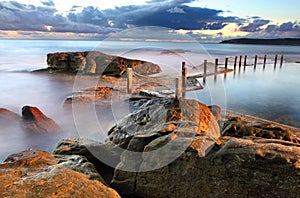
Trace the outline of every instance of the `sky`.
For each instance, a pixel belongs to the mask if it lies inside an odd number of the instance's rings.
[[[255,38],[300,38],[300,12],[299,14],[300,1],[290,0],[195,0],[97,0],[30,0],[8,1],[0,0],[0,38],[48,39],[79,39],[100,40],[111,37],[123,31],[133,30],[140,27],[162,27],[167,32],[172,32],[175,34],[186,35],[200,41],[217,42],[223,40],[242,37]],[[143,35],[144,39],[153,37],[153,34]],[[134,35],[125,35],[129,37]]]

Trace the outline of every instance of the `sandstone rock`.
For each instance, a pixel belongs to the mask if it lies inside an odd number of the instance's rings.
[[[89,104],[93,103],[94,104],[98,107],[107,108],[111,106],[111,98],[113,94],[113,90],[115,94],[119,91],[114,89],[110,87],[93,87],[95,88],[91,88],[83,90],[79,92],[75,92],[65,100],[64,105],[72,105],[79,106],[83,104]]]
[[[57,147],[53,153],[59,155],[78,155],[86,157],[88,161],[92,163],[96,168],[96,169],[105,180],[109,184],[112,178],[113,173],[115,168],[120,161],[120,156],[123,150],[113,144],[109,143],[104,144],[91,140],[79,138],[73,139],[66,139],[59,143]]]
[[[60,161],[58,163],[63,166],[67,168],[71,169],[77,172],[87,175],[90,180],[97,180],[103,183],[103,184],[107,184],[106,183],[99,173],[96,170],[93,164],[88,161],[84,156],[76,155],[56,155],[55,158],[56,158]]]
[[[279,127],[275,127],[270,124],[266,123],[253,122],[249,122],[243,121],[239,118],[232,118],[224,124],[224,126],[222,130],[222,134],[225,136],[230,136],[243,138],[244,137],[259,138],[272,139],[276,139],[294,142],[295,143],[300,143],[298,139],[294,136],[290,130],[287,130]]]
[[[37,107],[25,106],[22,109],[22,127],[26,130],[32,132],[38,133],[39,134],[56,132],[61,131],[61,129],[55,121],[50,118],[49,118],[42,113]]]
[[[18,122],[20,120],[20,116],[17,114],[9,110],[4,108],[0,108],[0,123],[4,123],[7,124],[9,122]]]
[[[211,141],[204,136],[200,136],[193,139],[189,147],[177,158],[169,164],[161,168],[146,172],[139,172],[135,174],[123,174],[117,171],[111,186],[115,188],[121,195],[128,196],[153,197],[240,197],[251,196],[255,197],[259,196],[264,197],[280,197],[284,196],[297,197],[300,191],[299,185],[300,177],[300,147],[283,145],[274,143],[256,143],[251,140],[247,140],[232,138],[225,142],[223,146],[219,149],[213,149],[209,154],[204,157],[200,156],[202,141]],[[155,166],[172,155],[172,153],[181,148],[183,142],[192,140],[184,138],[172,147],[173,148],[166,152],[160,153],[162,157],[160,159],[155,156],[147,158],[143,158],[143,166]],[[144,151],[156,150],[158,145],[162,143],[164,138],[162,136],[160,141],[155,140],[147,146]]]
[[[212,106],[208,106],[212,113],[215,117],[217,121],[221,120],[222,119],[221,112],[221,108],[219,106],[215,105],[210,105]]]
[[[182,128],[186,128],[188,122],[190,127],[189,132],[194,134],[194,135],[203,133],[213,138],[218,139],[220,136],[219,127],[215,119],[207,106],[195,100],[179,100],[172,98],[167,99],[163,98],[164,99],[153,99],[146,102],[136,111],[129,115],[121,121],[109,131],[107,141],[110,141],[125,149],[133,136],[140,134],[148,134],[161,133],[166,131],[170,133],[176,130],[183,132]]]
[[[132,68],[136,72],[143,75],[148,75],[162,72],[161,69],[158,65],[148,62],[139,60],[133,60],[121,57],[112,56],[99,52],[93,51],[88,52],[71,52],[48,54],[47,57],[47,61],[49,68],[53,70],[57,70],[67,72],[75,72],[79,71],[83,74],[98,74],[110,76],[120,77],[125,73],[127,68]]]
[[[87,197],[120,197],[117,192],[109,188],[99,181],[94,180],[90,180],[88,176],[70,169],[66,167],[66,161],[60,164],[58,159],[49,153],[37,150],[28,150],[11,156],[4,162],[5,163],[0,165],[0,193],[1,197]],[[84,165],[86,163],[80,163],[83,161],[78,161],[78,164]],[[84,168],[92,168],[86,166]],[[68,167],[71,164],[67,163]]]
[[[140,173],[155,170],[167,166],[183,154],[187,149],[196,147],[197,156],[206,156],[214,146],[215,142],[220,136],[219,127],[214,117],[208,107],[194,100],[180,100],[172,98],[153,99],[139,103],[139,109],[128,116],[113,128],[109,132],[107,142],[112,142],[127,150],[122,153],[120,162],[116,168],[111,187],[115,188],[121,194],[127,196],[136,195],[137,186],[136,179]]]

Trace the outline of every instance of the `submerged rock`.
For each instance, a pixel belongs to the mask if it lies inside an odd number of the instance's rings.
[[[0,123],[6,124],[9,123],[14,122],[18,122],[20,120],[20,116],[16,113],[13,112],[9,110],[4,108],[0,108]]]
[[[88,173],[92,172],[96,175],[96,172],[92,165],[86,166],[86,162],[80,161],[82,160],[77,161],[77,165],[74,164],[70,166],[72,159],[80,159],[78,158],[64,158],[59,160],[49,153],[42,151],[33,149],[12,155],[6,159],[4,163],[0,165],[0,193],[1,197],[120,197],[117,192],[111,189],[101,182],[96,180],[90,180],[89,176],[73,170],[74,169],[78,170],[78,167],[83,166],[85,170],[84,171]]]
[[[110,87],[101,87],[97,86],[97,87],[87,89],[77,92],[72,93],[72,95],[67,98],[64,103],[65,106],[72,105],[73,105],[73,107],[89,104],[95,105],[98,107],[104,108],[108,108],[110,107],[112,102],[111,99],[113,94],[113,92],[115,97],[117,97],[118,90],[115,89]]]
[[[32,132],[34,132],[40,134],[45,133],[49,133],[61,131],[61,129],[57,123],[53,120],[44,115],[37,107],[25,106],[22,109],[22,127],[26,130]]]
[[[149,62],[138,60],[134,60],[122,57],[115,56],[111,56],[100,52],[94,51],[88,52],[70,52],[47,54],[47,61],[48,65],[51,70],[55,70],[74,73],[79,71],[83,74],[94,74],[111,76],[120,77],[125,73],[127,68],[132,68],[136,72],[143,75],[147,75],[159,73],[161,72],[161,68],[157,65]]]

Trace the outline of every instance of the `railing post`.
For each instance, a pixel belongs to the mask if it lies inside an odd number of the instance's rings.
[[[243,66],[242,65],[242,56],[240,56],[239,63],[239,67]]]
[[[218,71],[218,59],[215,59],[215,75]]]
[[[254,62],[254,69],[256,69],[258,57],[256,54]]]
[[[132,93],[133,79],[133,72],[132,68],[127,68],[127,93],[130,94]]]
[[[179,98],[181,97],[182,91],[182,79],[180,78],[176,78],[176,90],[175,94],[176,98],[180,99]]]
[[[204,60],[204,76],[206,76],[207,72],[207,60]]]
[[[275,56],[274,65],[275,69],[277,64],[278,58],[278,54],[276,54]]]
[[[284,59],[284,54],[281,55],[281,60],[280,67],[284,66],[283,65]]]
[[[247,63],[247,55],[245,55],[244,62],[244,67],[246,67]]]
[[[228,57],[226,57],[225,62],[225,70],[229,69],[228,68],[228,59],[229,61]]]
[[[234,66],[234,70],[236,70],[237,63],[238,57],[239,56],[235,56]]]
[[[186,62],[182,62],[182,91],[183,89],[182,93],[182,97],[184,98],[186,97],[186,93],[187,79],[187,75],[188,71],[186,66]]]
[[[264,59],[263,66],[265,69],[267,59],[267,55],[264,55]]]

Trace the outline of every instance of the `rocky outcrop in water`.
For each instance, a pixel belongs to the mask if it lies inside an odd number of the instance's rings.
[[[87,52],[67,52],[48,54],[47,57],[47,62],[50,70],[68,72],[72,73],[79,72],[82,74],[92,74],[112,76],[119,77],[125,73],[127,68],[132,68],[136,72],[143,75],[147,75],[159,73],[161,72],[161,68],[157,65],[149,62],[138,60],[134,60],[122,57],[115,56],[111,56],[100,52],[92,51]]]
[[[58,132],[62,131],[62,130],[58,124],[52,119],[43,114],[41,110],[36,107],[28,106],[24,106],[22,109],[22,116],[19,116],[18,114],[11,111],[7,109],[1,108],[0,109],[0,123],[3,124],[2,130],[3,129],[7,129],[4,131],[11,130],[12,133],[15,130],[20,130],[19,127],[25,132],[29,132],[34,134],[45,134]]]
[[[18,122],[20,118],[21,117],[17,114],[9,110],[4,108],[0,108],[0,123],[6,124],[14,122]]]
[[[61,129],[55,121],[50,118],[49,118],[42,113],[37,107],[25,106],[22,109],[22,127],[26,130],[30,132],[40,133],[48,133],[57,132],[61,131]]]
[[[0,193],[1,197],[120,197],[117,192],[105,185],[102,178],[96,171],[93,165],[81,156],[54,156],[51,154],[46,152],[33,149],[34,150],[29,150],[9,156],[4,163],[0,165]]]

